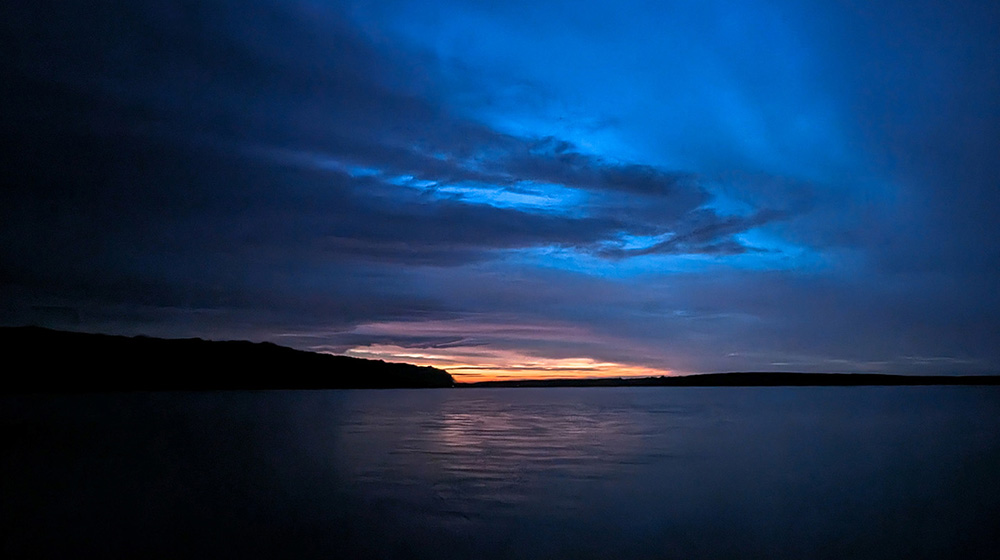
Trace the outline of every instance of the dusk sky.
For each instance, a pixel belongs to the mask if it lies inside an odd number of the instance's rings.
[[[920,0],[603,2],[381,0],[370,2],[247,0],[54,2],[17,0],[0,5],[3,197],[0,206],[0,323],[122,334],[269,341],[298,348],[443,367],[462,382],[488,378],[652,375],[731,371],[871,372],[911,374],[1000,374],[1000,3]]]

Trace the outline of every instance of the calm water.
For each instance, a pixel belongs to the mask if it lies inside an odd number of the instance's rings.
[[[889,388],[647,388],[340,391],[1,398],[3,437],[2,537],[4,557],[159,556],[385,558],[889,558],[993,557],[1000,544],[996,528],[1000,495],[1000,388],[942,387]]]

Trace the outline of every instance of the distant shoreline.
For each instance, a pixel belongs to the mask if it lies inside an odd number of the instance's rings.
[[[668,377],[612,378],[490,381],[466,383],[456,382],[456,388],[521,387],[773,387],[796,386],[1000,386],[1000,375],[927,376],[882,374],[765,372],[731,372]]]

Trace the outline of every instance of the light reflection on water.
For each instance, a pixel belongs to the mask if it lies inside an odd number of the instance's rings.
[[[369,493],[397,497],[415,493],[414,500],[421,500],[420,490],[432,489],[434,499],[430,504],[412,503],[413,508],[426,510],[428,505],[436,505],[469,521],[499,514],[514,516],[524,514],[523,508],[535,506],[541,496],[549,509],[572,510],[580,507],[602,482],[624,476],[629,466],[642,459],[643,425],[621,408],[596,408],[580,402],[532,403],[505,402],[492,399],[472,398],[443,401],[437,409],[410,415],[389,415],[373,411],[344,426],[337,462],[358,484],[370,486]],[[371,448],[372,437],[385,448],[379,453]],[[412,486],[409,491],[398,486]]]
[[[269,556],[385,558],[744,558],[748,557],[885,558],[991,557],[1000,542],[989,524],[1000,502],[1000,391],[996,388],[902,387],[894,388],[688,388],[496,389],[292,392],[11,398],[0,402],[4,430],[14,435],[4,452],[4,505],[5,553],[54,557],[89,552]]]

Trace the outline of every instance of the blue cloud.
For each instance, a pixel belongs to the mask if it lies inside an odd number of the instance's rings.
[[[10,147],[0,157],[8,181],[0,214],[0,309],[5,323],[17,323],[37,309],[76,309],[74,323],[187,334],[240,331],[256,339],[296,331],[317,346],[375,343],[453,347],[453,338],[382,332],[378,341],[350,329],[372,322],[503,316],[506,322],[573,324],[572,337],[530,345],[480,333],[476,345],[522,344],[521,349],[688,371],[790,367],[822,370],[845,362],[901,371],[994,371],[1000,367],[995,330],[1000,244],[996,238],[1000,81],[995,6],[891,2],[803,5],[797,2],[597,3],[339,2],[109,2],[98,8],[55,2],[2,6],[6,115],[0,127]]]

